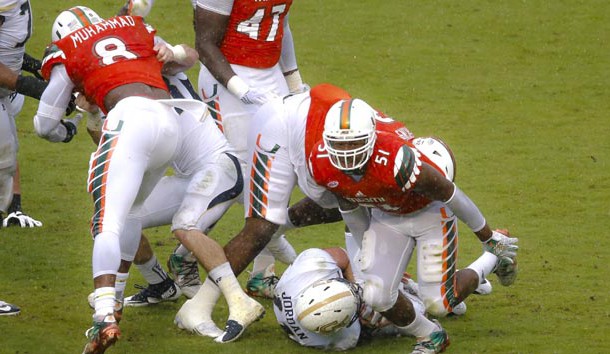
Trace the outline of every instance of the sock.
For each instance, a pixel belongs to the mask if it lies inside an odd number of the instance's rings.
[[[224,296],[230,309],[235,305],[243,301],[244,297],[246,296],[231,268],[229,262],[226,262],[216,267],[209,272],[209,277],[218,287]]]
[[[206,278],[206,279],[197,293],[193,298],[187,301],[189,304],[189,312],[194,313],[200,314],[205,319],[211,320],[211,316],[213,312],[214,307],[219,298],[220,298],[221,292],[219,288],[210,278]]]
[[[486,278],[494,269],[498,259],[498,257],[493,254],[489,252],[485,251],[482,255],[467,267],[468,268],[474,270],[479,276],[479,283],[483,282],[483,278]]]
[[[253,261],[253,267],[251,277],[259,273],[264,273],[265,269],[270,265],[275,263],[275,258],[266,246],[255,258]]]
[[[287,240],[283,234],[276,238],[272,238],[268,245],[266,247],[277,260],[287,265],[291,264],[296,259],[297,255],[295,250],[291,244]]]
[[[124,293],[126,286],[129,273],[122,273],[118,272],[116,277],[115,284],[116,301],[123,302],[124,298]]]
[[[181,244],[174,250],[174,254],[176,254],[185,257],[189,255],[190,253],[190,252],[186,247]]]
[[[7,215],[8,214],[18,211],[21,211],[21,194],[13,194],[12,201],[8,209]]]
[[[400,331],[404,333],[407,333],[417,338],[426,337],[430,335],[431,333],[439,330],[438,326],[433,322],[419,312],[415,311],[416,316],[413,322],[408,325],[403,327],[399,327]]]
[[[144,264],[136,265],[146,281],[151,285],[158,284],[166,280],[169,276],[161,266],[158,261],[154,254],[151,259]]]
[[[103,317],[109,314],[113,314],[114,310],[115,300],[115,287],[103,287],[95,289],[94,294],[95,316],[99,316]]]

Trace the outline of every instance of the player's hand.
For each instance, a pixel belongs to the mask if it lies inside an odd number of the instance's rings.
[[[491,238],[482,243],[485,250],[499,257],[508,257],[512,259],[516,257],[518,246],[517,247],[518,238],[509,237],[509,232],[506,230],[498,230],[493,231]]]
[[[40,227],[43,225],[41,221],[36,220],[20,211],[16,211],[9,214],[3,221],[3,227],[13,226],[18,226],[22,228],[29,227],[27,228]]]
[[[280,97],[277,94],[270,90],[266,89],[256,88],[251,87],[240,97],[241,101],[247,104],[254,104],[261,105],[274,98]]]
[[[309,85],[305,83],[302,83],[295,88],[291,90],[290,89],[290,94],[298,94],[306,92],[310,90],[310,86]]]
[[[65,116],[68,116],[72,114],[76,109],[76,104],[75,102],[77,97],[76,93],[72,93],[70,100],[66,109]]]
[[[172,50],[166,44],[162,43],[159,43],[154,46],[154,49],[157,53],[157,58],[160,62],[165,63],[170,62],[174,60],[174,54]]]
[[[66,138],[62,142],[67,143],[71,141],[73,137],[77,134],[77,128],[79,123],[82,119],[83,118],[83,114],[81,113],[77,113],[73,118],[60,120],[62,121],[59,122],[66,128],[67,132]]]

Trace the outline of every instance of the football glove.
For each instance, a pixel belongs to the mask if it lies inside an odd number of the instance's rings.
[[[40,227],[43,225],[41,221],[36,220],[20,211],[16,211],[9,214],[3,221],[3,227],[13,226],[18,226],[22,228],[29,227],[27,228]]]
[[[243,103],[250,104],[256,104],[261,105],[274,98],[279,97],[275,93],[269,90],[262,89],[258,88],[254,88],[250,87],[240,99]]]
[[[506,235],[502,233],[497,230],[494,230],[491,237],[487,241],[483,242],[483,246],[484,250],[489,252],[499,257],[508,257],[512,259],[516,257],[518,246],[515,244],[518,242],[518,238],[513,238]]]

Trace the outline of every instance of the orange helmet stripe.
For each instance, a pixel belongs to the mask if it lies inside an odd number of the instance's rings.
[[[351,106],[352,100],[347,100],[342,103],[340,111],[341,111],[340,116],[341,117],[340,122],[340,129],[349,129],[350,127],[350,118]]]
[[[73,13],[81,23],[83,26],[87,26],[92,24],[92,23],[89,18],[84,12],[83,10],[78,7],[74,7],[68,10]]]

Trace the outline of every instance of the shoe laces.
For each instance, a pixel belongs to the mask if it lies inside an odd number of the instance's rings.
[[[176,279],[183,286],[198,285],[201,281],[199,276],[198,261],[187,261],[184,257],[176,255],[171,256],[169,269],[170,268]]]
[[[141,290],[141,291],[132,297],[145,300],[149,297],[157,298],[161,298],[163,293],[169,288],[171,279],[169,278],[158,284],[150,284],[146,287],[135,283],[134,287]]]

